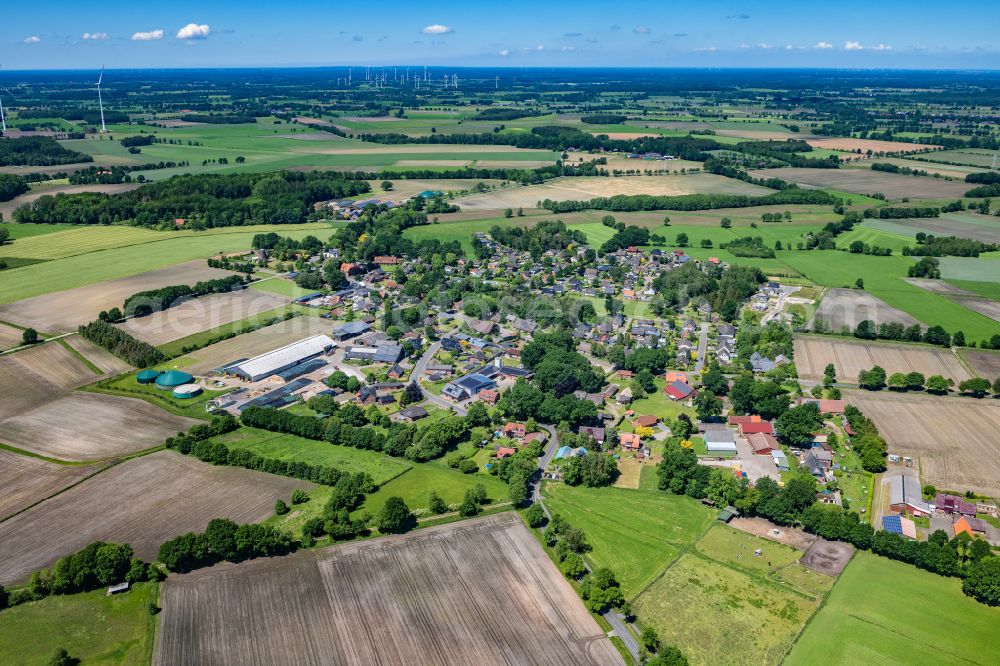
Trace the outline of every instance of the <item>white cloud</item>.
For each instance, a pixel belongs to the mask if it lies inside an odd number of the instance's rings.
[[[562,46],[560,50],[563,52],[571,52],[576,50],[576,46]]]
[[[858,50],[862,50],[865,48],[857,41],[847,41],[844,46],[844,50],[853,51]]]
[[[210,27],[206,24],[199,25],[194,23],[189,23],[176,32],[176,39],[206,39],[210,33]]]
[[[695,48],[694,51],[697,52],[715,52],[717,51],[717,47],[713,46],[709,46],[707,47],[703,47]]]
[[[434,24],[424,27],[421,32],[424,34],[433,35],[438,35],[449,34],[453,32],[453,29],[449,26],[438,24]]]
[[[509,49],[504,49],[500,51],[499,51],[498,55],[503,56],[501,57],[506,57],[510,55],[510,53]]]
[[[164,35],[164,30],[160,29],[155,30],[135,32],[130,39],[133,41],[153,41],[162,39]]]
[[[41,42],[41,38],[36,35],[32,35],[24,39],[22,43],[29,44],[33,44]]]
[[[92,33],[86,32],[82,35],[82,39],[87,40],[108,40],[110,35],[106,32],[96,32]]]
[[[880,43],[876,45],[869,48],[875,51],[885,51],[892,50],[892,46]]]
[[[760,49],[766,50],[770,50],[775,48],[774,45],[769,44],[765,43],[759,43],[755,46]]]
[[[642,25],[637,25],[633,30],[634,33],[639,34],[649,34],[651,30],[647,27]]]
[[[744,50],[753,48],[751,46],[751,45],[744,43],[743,43],[739,45],[739,49],[743,49]]]
[[[826,50],[834,48],[832,44],[828,42],[824,41],[818,41],[813,48],[819,50]]]

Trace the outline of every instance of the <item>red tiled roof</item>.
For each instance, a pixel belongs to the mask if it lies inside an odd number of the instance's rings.
[[[765,434],[773,434],[773,428],[770,422],[751,422],[749,423],[740,423],[739,426],[741,435],[745,437],[750,434],[760,433]]]

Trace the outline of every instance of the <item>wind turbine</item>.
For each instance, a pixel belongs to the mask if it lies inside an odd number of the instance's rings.
[[[98,93],[99,99],[99,106],[101,122],[101,132],[107,132],[104,118],[103,107],[103,102],[101,92],[101,85],[103,77],[104,67],[103,65],[96,85]]]
[[[0,131],[6,133],[7,130],[5,121],[5,117],[3,109],[2,100],[2,94],[0,94]]]

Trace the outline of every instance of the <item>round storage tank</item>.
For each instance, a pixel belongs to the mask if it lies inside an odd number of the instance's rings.
[[[173,397],[180,399],[185,399],[192,398],[198,395],[202,392],[202,388],[195,384],[186,384],[174,388],[172,392]]]
[[[137,382],[141,384],[149,384],[154,382],[160,375],[160,371],[150,369],[146,369],[139,372],[136,376]]]
[[[193,383],[193,376],[185,372],[175,370],[171,370],[160,375],[154,380],[158,388],[164,389],[168,389],[186,384]]]

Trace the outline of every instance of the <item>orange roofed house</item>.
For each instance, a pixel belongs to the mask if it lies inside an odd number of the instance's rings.
[[[624,450],[636,451],[642,448],[641,439],[636,433],[621,433],[619,438],[621,447]]]

